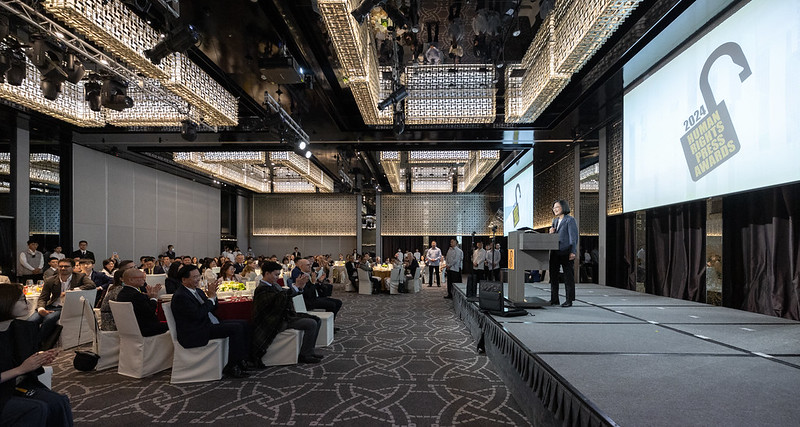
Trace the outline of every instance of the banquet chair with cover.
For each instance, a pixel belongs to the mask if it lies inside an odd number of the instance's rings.
[[[52,385],[53,367],[51,366],[42,366],[44,372],[37,377],[38,381],[48,388],[48,389],[52,389]]]
[[[93,317],[84,314],[83,305],[80,298],[83,297],[88,301],[94,302],[96,297],[97,289],[91,289],[89,290],[74,290],[66,292],[59,322],[63,329],[60,336],[61,344],[61,348],[66,349],[92,342],[94,326]]]
[[[321,325],[315,345],[317,347],[323,347],[328,346],[333,342],[334,336],[334,313],[325,311],[321,309],[315,309],[310,313],[321,319]],[[303,296],[302,295],[298,295],[293,298],[294,309],[298,313],[308,313]]]
[[[158,293],[159,298],[167,293],[166,288],[166,274],[152,274],[150,275],[146,275],[146,279],[145,281],[148,286],[154,286],[160,284],[161,288]]]
[[[214,381],[221,379],[223,375],[223,370],[228,361],[228,354],[229,338],[210,339],[206,346],[186,349],[177,340],[175,320],[169,303],[163,303],[162,308],[169,327],[169,333],[172,339],[174,350],[170,383],[174,384],[195,382]]]
[[[391,295],[399,294],[398,290],[400,282],[403,277],[403,265],[399,265],[391,270],[390,277],[386,279],[387,286]]]
[[[118,374],[136,378],[143,378],[172,367],[173,349],[172,341],[169,332],[149,337],[143,337],[137,322],[131,302],[124,302],[110,301],[111,310],[118,330],[120,341],[120,353],[118,369]]]
[[[414,276],[407,284],[407,288],[409,293],[417,293],[421,291],[421,279],[422,267],[420,266],[417,270]]]
[[[367,271],[359,268],[357,271],[358,277],[358,284],[359,282],[358,290],[359,294],[372,295],[372,283],[370,275]]]
[[[267,366],[293,365],[298,363],[303,333],[302,331],[294,329],[286,329],[278,334],[269,346],[266,353],[262,358],[262,363]]]
[[[118,331],[104,331],[99,329],[99,325],[100,309],[92,309],[88,304],[84,304],[84,317],[94,318],[94,324],[91,330],[91,334],[96,334],[96,340],[93,344],[93,351],[100,357],[95,368],[96,372],[118,366],[119,354],[119,336]]]

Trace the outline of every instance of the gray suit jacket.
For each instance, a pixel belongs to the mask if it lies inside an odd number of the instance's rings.
[[[557,233],[559,236],[559,253],[564,254],[573,253],[577,255],[577,251],[579,235],[576,219],[569,215],[564,215],[562,220],[557,229]],[[553,228],[556,228],[558,222],[557,218],[554,218],[553,223]]]

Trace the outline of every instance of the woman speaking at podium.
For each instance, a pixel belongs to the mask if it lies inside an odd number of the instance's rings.
[[[575,297],[574,261],[577,255],[579,233],[575,218],[569,215],[570,209],[566,200],[559,200],[554,203],[553,208],[554,217],[550,233],[559,235],[559,249],[551,251],[549,263],[551,286],[551,296],[550,305],[559,305],[559,267],[563,267],[566,295],[566,301],[561,307],[571,307]]]

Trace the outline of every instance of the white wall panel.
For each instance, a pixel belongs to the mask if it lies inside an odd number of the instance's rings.
[[[138,260],[141,255],[156,255],[165,251],[168,244],[174,244],[179,255],[188,254],[200,257],[218,254],[220,222],[220,194],[219,190],[80,146],[74,145],[74,176],[73,231],[75,248],[79,240],[87,240],[90,248],[100,260],[108,257],[116,250],[121,258]]]
[[[107,221],[109,225],[120,226],[129,226],[133,223],[134,213],[134,200],[132,196],[133,189],[134,175],[133,164],[129,162],[115,157],[105,156],[107,160],[107,192],[102,194],[106,194],[108,210]],[[96,160],[102,164],[102,157]],[[96,154],[103,156],[102,152]]]
[[[141,169],[136,166],[134,174],[134,192],[133,196],[135,201],[134,218],[134,225],[138,228],[145,228],[155,230],[157,222],[156,174],[148,168],[142,166]]]

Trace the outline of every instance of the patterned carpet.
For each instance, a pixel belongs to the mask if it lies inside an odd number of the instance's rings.
[[[163,423],[195,424],[320,426],[333,425],[364,426],[389,425],[422,426],[470,425],[525,425],[529,424],[485,355],[475,353],[476,346],[461,321],[454,316],[451,301],[443,299],[445,289],[425,286],[420,294],[382,295],[370,296],[344,292],[338,287],[334,294],[345,302],[336,324],[340,329],[332,346],[317,350],[327,356],[321,364],[273,367],[253,372],[249,379],[182,385],[169,385],[169,370],[141,381],[118,375],[116,369],[90,373],[77,372],[71,367],[72,351],[63,353],[54,365],[53,389],[70,396],[76,425],[130,426]]]

